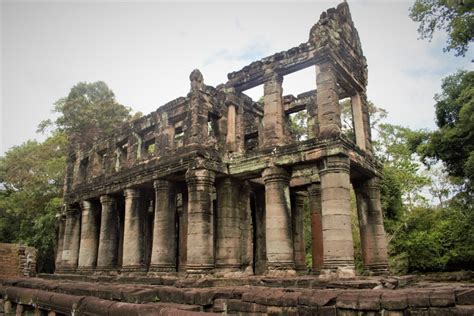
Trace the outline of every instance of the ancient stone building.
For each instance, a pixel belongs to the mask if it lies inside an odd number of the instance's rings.
[[[160,107],[155,111],[118,129],[113,137],[88,144],[75,144],[69,155],[65,188],[66,211],[60,223],[56,274],[103,274],[132,273],[153,275],[163,273],[235,275],[264,274],[280,276],[306,271],[303,223],[305,202],[311,211],[312,273],[337,273],[350,276],[354,274],[354,251],[351,224],[350,193],[351,185],[356,194],[364,268],[374,273],[385,272],[387,267],[387,253],[380,199],[380,167],[372,153],[370,124],[366,93],[368,67],[346,2],[323,12],[318,23],[313,26],[305,43],[254,62],[240,70],[229,74],[227,83],[214,87],[205,85],[202,74],[196,69],[190,74],[190,93]],[[297,96],[285,95],[282,87],[285,76],[311,66],[316,73],[315,89]],[[300,111],[308,111],[308,139],[297,140],[289,124],[289,116]],[[353,126],[349,134],[343,132],[341,119],[342,99],[350,99]],[[258,103],[246,95],[244,91],[263,84],[263,103]]]

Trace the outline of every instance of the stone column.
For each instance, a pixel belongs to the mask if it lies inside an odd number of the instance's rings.
[[[306,194],[299,192],[292,195],[292,209],[291,207],[292,219],[293,243],[294,251],[295,269],[299,272],[304,272],[307,270],[306,265],[305,242],[304,237],[304,203],[306,199]]]
[[[350,193],[349,160],[347,157],[335,156],[328,156],[323,162],[320,169],[321,193],[322,215],[323,238],[324,262],[323,269],[335,271],[338,270],[342,271],[344,276],[351,276],[355,275],[354,264],[354,256],[352,232],[351,220]]]
[[[281,145],[285,138],[284,121],[283,96],[282,95],[283,91],[282,87],[283,77],[275,73],[272,78],[264,83],[264,108],[263,127],[264,129],[263,134],[264,146],[268,147],[273,146]]]
[[[155,196],[155,211],[154,218],[153,241],[150,268],[149,271],[164,272],[169,272],[176,271],[177,249],[176,222],[175,188],[171,182],[166,180],[154,180]]]
[[[241,266],[247,274],[253,274],[253,264],[254,260],[253,253],[253,242],[254,224],[252,221],[251,196],[251,188],[249,182],[245,180],[241,185],[239,193],[239,206],[241,217],[239,225],[240,230],[241,234],[240,242],[241,256]]]
[[[307,125],[308,137],[309,139],[318,137],[319,135],[319,128],[318,113],[318,109],[316,97],[316,93],[315,92],[315,97],[313,98],[313,102],[308,103],[306,107],[307,111],[308,118],[307,119]]]
[[[65,217],[62,213],[59,217],[58,230],[57,250],[56,254],[55,267],[56,273],[60,272],[62,267],[62,263],[63,249],[65,233],[66,219],[66,215]]]
[[[90,201],[82,201],[81,204],[82,211],[81,234],[81,240],[79,254],[78,269],[83,270],[90,271],[95,268],[97,262],[97,258],[99,238],[99,227],[98,218],[97,214],[98,210],[96,205]]]
[[[339,103],[339,97],[337,93],[337,79],[334,67],[329,61],[316,67],[317,98],[319,130],[319,137],[326,138],[339,135],[341,131],[341,107]]]
[[[265,211],[266,236],[267,270],[281,270],[294,271],[294,252],[292,235],[291,214],[291,209],[289,191],[289,182],[290,176],[287,171],[279,167],[269,167],[263,171],[262,176],[265,186],[265,197],[266,213]]]
[[[182,272],[186,271],[187,253],[187,241],[188,233],[187,235],[188,229],[188,214],[187,210],[188,206],[188,196],[187,187],[183,187],[185,188],[180,188],[182,200],[181,198],[181,207],[182,208],[178,209],[179,213],[179,233],[178,240],[179,238],[178,257],[179,255],[178,262],[178,271]]]
[[[97,266],[96,270],[110,270],[116,268],[118,259],[119,225],[119,219],[116,207],[116,199],[109,195],[102,195],[100,199],[102,209],[101,212],[101,218],[98,253]]]
[[[355,137],[356,143],[361,149],[365,150],[366,148],[365,143],[366,139],[364,128],[363,119],[362,106],[361,99],[359,93],[357,93],[351,97],[351,105],[352,109]]]
[[[124,190],[125,202],[125,212],[124,229],[123,246],[122,267],[122,271],[131,272],[145,271],[145,260],[144,256],[145,252],[144,245],[145,217],[146,207],[143,206],[140,200],[141,196],[140,190],[135,188],[129,188]]]
[[[369,112],[367,96],[365,91],[359,93],[361,102],[362,120],[363,127],[365,138],[365,148],[370,154],[372,151],[371,127],[370,118],[370,114]]]
[[[386,273],[388,270],[388,261],[387,248],[383,223],[383,219],[380,196],[380,186],[379,179],[375,177],[355,185],[361,242],[362,253],[364,268],[369,271],[375,274]]]
[[[228,103],[227,110],[227,129],[226,142],[226,146],[228,151],[233,152],[236,150],[236,108],[235,104],[231,103]]]
[[[216,217],[217,221],[216,256],[216,268],[220,268],[227,271],[239,269],[241,264],[241,236],[240,223],[242,219],[239,206],[240,196],[239,192],[240,186],[238,180],[228,177],[226,177],[218,183],[216,187],[217,191],[217,212]]]
[[[312,247],[312,274],[319,274],[323,266],[324,259],[323,242],[322,216],[321,195],[321,187],[320,183],[312,183],[308,188],[309,205],[311,218]]]
[[[211,196],[212,188],[216,174],[212,171],[204,169],[189,169],[186,173],[186,180],[188,188],[188,216],[187,259],[186,268],[188,273],[203,273],[214,268],[214,248],[212,203]]]
[[[62,267],[64,272],[74,272],[77,268],[79,251],[80,241],[80,234],[81,230],[80,223],[80,218],[81,216],[79,210],[75,208],[68,208],[66,212],[66,223],[64,239],[62,261]]]

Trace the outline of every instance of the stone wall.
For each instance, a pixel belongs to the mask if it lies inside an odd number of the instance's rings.
[[[20,244],[16,244],[0,243],[0,278],[12,277],[25,276],[36,276],[36,249],[32,247],[27,247]]]
[[[238,280],[222,279],[213,281],[204,279],[187,280],[175,285],[156,285],[67,281],[56,281],[41,279],[28,279],[6,280],[0,283],[0,304],[2,299],[5,313],[32,311],[41,312],[54,312],[58,314],[91,315],[198,315],[202,313],[216,314],[261,315],[387,315],[395,316],[412,315],[474,315],[474,289],[471,284],[452,283],[448,284],[417,284],[410,288],[390,289],[382,285],[374,287],[375,280],[336,282],[323,282],[316,280],[294,278],[285,280],[267,279],[247,279],[255,285],[237,285],[232,283],[241,283],[242,279]]]

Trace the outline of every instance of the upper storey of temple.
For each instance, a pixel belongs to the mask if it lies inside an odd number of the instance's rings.
[[[315,165],[316,161],[326,155],[340,152],[347,156],[353,156],[363,168],[377,172],[372,161],[370,127],[365,90],[367,83],[367,63],[363,55],[358,34],[353,24],[348,5],[344,2],[322,13],[320,19],[311,29],[308,41],[290,49],[256,61],[238,71],[229,73],[227,83],[214,87],[205,85],[203,76],[198,69],[190,74],[190,91],[187,96],[178,98],[160,107],[155,111],[123,126],[117,130],[114,136],[87,144],[72,144],[69,155],[65,188],[66,199],[74,200],[93,191],[109,193],[122,188],[165,177],[181,180],[186,170],[196,165],[213,170],[218,173],[241,177],[258,177],[263,167],[273,164],[279,164],[293,170],[295,166]],[[307,67],[315,67],[316,75],[315,89],[296,96],[284,96],[282,85],[284,76]],[[307,111],[308,139],[299,143],[289,127],[289,115],[300,111]],[[352,137],[345,137],[342,132],[340,99],[351,98],[352,116]],[[256,102],[246,95],[243,91],[262,84],[264,88],[263,102]]]

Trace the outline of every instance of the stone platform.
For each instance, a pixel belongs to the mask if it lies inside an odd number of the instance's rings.
[[[323,280],[310,276],[281,279],[254,277],[234,279],[228,278],[188,278],[164,277],[149,278],[131,277],[92,277],[72,275],[64,276],[44,275],[38,278],[6,279],[0,281],[0,296],[4,314],[67,315],[192,315],[215,314],[253,315],[474,315],[474,284],[469,282],[422,282],[414,277],[359,278],[350,280]]]

